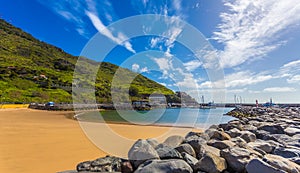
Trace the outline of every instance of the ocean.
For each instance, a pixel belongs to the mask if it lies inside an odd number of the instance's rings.
[[[77,116],[78,121],[83,121],[107,123],[121,123],[143,125],[171,126],[185,127],[206,128],[211,125],[214,124],[226,123],[236,118],[224,115],[226,113],[234,108],[225,108],[207,109],[185,108],[170,108],[168,109],[155,109],[148,111],[121,110],[117,111],[116,110],[110,111],[100,111],[86,112]]]

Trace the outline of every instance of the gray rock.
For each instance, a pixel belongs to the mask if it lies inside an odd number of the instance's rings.
[[[240,130],[243,130],[243,124],[241,120],[233,120],[229,122],[224,124],[221,124],[218,126],[226,131],[230,130],[231,129],[236,128]]]
[[[145,140],[139,139],[139,140],[135,142],[131,148],[128,153],[128,157],[133,167],[136,168],[142,163],[146,161],[147,160],[155,159],[159,159],[159,156],[154,148]]]
[[[290,135],[288,136],[293,136],[297,134],[300,134],[300,129],[298,128],[289,127],[284,130],[285,134]]]
[[[267,140],[272,140],[277,141],[277,140],[271,133],[264,130],[258,130],[254,132],[256,136],[258,139]]]
[[[185,143],[183,144],[182,144],[175,148],[178,152],[183,153],[183,152],[187,153],[192,156],[195,157],[196,157],[196,154],[193,148],[190,144]]]
[[[300,165],[300,158],[298,156],[297,158],[293,158],[289,159],[291,161],[299,165]]]
[[[235,143],[237,146],[242,147],[247,145],[247,142],[243,139],[239,137],[234,138],[230,139],[230,141]]]
[[[75,170],[66,170],[68,171],[56,172],[59,173],[79,173]],[[88,173],[86,171],[82,171],[84,172],[80,172],[83,173]]]
[[[105,156],[107,157],[99,158],[93,161],[89,161],[83,162],[78,164],[76,168],[79,172],[85,171],[98,172],[111,172],[116,171],[120,172],[121,170],[121,162],[122,162],[120,158],[115,157],[111,156]]]
[[[191,167],[184,161],[179,159],[172,159],[168,160],[149,160],[139,166],[134,173],[175,173],[193,173],[193,171]]]
[[[199,160],[194,157],[184,152],[182,154],[183,160],[189,164],[194,171],[195,169],[195,165],[198,161]]]
[[[115,157],[111,156],[105,156],[107,157],[97,159],[91,162],[91,166],[90,171],[93,172],[121,172],[121,162],[122,162],[120,158]]]
[[[198,137],[197,139],[192,139],[194,140],[187,141],[189,145],[191,145],[194,150],[196,154],[196,157],[201,151],[201,146],[206,144],[207,141],[202,138]]]
[[[151,139],[146,139],[146,140],[154,149],[158,144],[159,146],[159,142],[155,139],[149,138]]]
[[[247,142],[254,142],[256,139],[256,135],[248,131],[241,131],[241,136],[239,136]]]
[[[217,156],[220,156],[220,150],[214,147],[210,146],[209,146],[205,144],[206,145],[203,145],[201,146],[199,154],[197,156],[198,159],[201,159],[205,154],[210,153],[211,153]]]
[[[175,149],[170,147],[169,145],[163,144],[159,144],[155,149],[158,154],[161,160],[162,159],[181,159],[182,157],[180,153],[176,150]]]
[[[184,139],[183,137],[178,135],[173,135],[175,136],[171,136],[166,139],[163,143],[173,148],[177,147],[178,146],[182,143],[183,143]]]
[[[219,173],[226,169],[227,167],[227,165],[225,159],[210,153],[206,153],[196,164],[194,169],[197,171],[203,171],[209,173]]]
[[[252,125],[248,124],[249,125],[244,125],[243,128],[244,131],[249,131],[253,133],[257,130],[257,127],[256,127]]]
[[[124,161],[126,162],[122,162],[121,167],[121,172],[124,173],[132,173],[133,172],[133,168],[130,162],[128,161]]]
[[[300,150],[296,149],[289,148],[277,147],[279,148],[275,148],[275,151],[274,149],[273,154],[278,155],[282,157],[287,158],[300,157]]]
[[[226,132],[232,137],[230,138],[234,138],[237,137],[241,135],[241,131],[239,129],[235,128],[231,129],[228,131]]]
[[[289,159],[284,158],[280,156],[268,154],[264,157],[263,161],[274,167],[287,172],[292,173],[299,173],[300,171],[300,166],[293,162],[288,160]]]
[[[249,162],[252,159],[251,154],[247,149],[240,148],[236,147],[232,148],[228,148],[220,151],[221,157],[223,157],[225,159],[228,165],[229,169],[233,172],[245,172],[245,167]]]
[[[262,150],[267,153],[272,153],[275,148],[275,146],[273,146],[268,142],[261,140],[257,140],[254,142],[247,143],[249,144],[247,145],[253,148],[258,148]]]
[[[264,173],[285,173],[285,171],[283,171],[270,165],[265,162],[264,162],[260,159],[252,159],[246,166],[247,173],[261,173],[259,172]]]
[[[268,132],[272,134],[284,134],[284,130],[280,125],[272,124],[268,124],[270,125],[265,125],[258,127],[258,130],[263,130]]]
[[[229,140],[220,141],[218,140],[211,140],[207,142],[207,145],[220,149],[220,150],[235,146],[236,144],[233,142]]]
[[[189,132],[185,137],[186,142],[192,140],[194,140],[200,137],[201,138],[205,140],[209,140],[209,136],[205,133],[201,132]]]
[[[211,139],[226,140],[232,139],[231,138],[228,134],[223,131],[219,131],[215,129],[209,129],[204,132],[207,133],[210,138]]]
[[[76,170],[79,171],[90,171],[91,165],[90,166],[91,162],[92,161],[84,161],[86,162],[82,162],[78,164],[77,163]]]

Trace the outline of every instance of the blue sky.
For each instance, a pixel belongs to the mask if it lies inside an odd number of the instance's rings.
[[[198,99],[200,95],[204,95],[207,101],[214,100],[218,102],[234,102],[234,95],[242,97],[243,102],[254,103],[257,98],[261,102],[266,102],[272,97],[275,102],[288,103],[300,102],[300,0],[257,0],[253,1],[247,0],[191,0],[187,1],[179,0],[160,0],[156,1],[144,0],[126,0],[122,1],[114,0],[63,0],[59,1],[47,0],[1,0],[0,13],[1,18],[24,30],[39,39],[59,47],[74,55],[80,55],[84,47],[94,35],[98,33],[118,45],[107,56],[100,59],[131,69],[165,85],[174,90],[186,91]],[[116,31],[112,26],[116,22],[124,20],[128,17],[147,14],[155,14],[165,16],[175,20],[168,20],[169,29],[161,32],[165,38],[159,36],[145,36],[130,38],[122,28]],[[210,43],[214,49],[209,52],[201,53],[202,59],[198,59],[196,54],[176,40],[183,36],[184,26],[176,20],[184,21],[197,29],[206,39],[206,44]],[[207,64],[211,57],[209,53],[213,53],[218,59],[213,62],[218,65],[213,67]],[[209,73],[210,70],[223,73],[220,78],[212,79]],[[189,40],[197,44],[198,40]],[[100,60],[95,57],[89,57],[96,60]]]

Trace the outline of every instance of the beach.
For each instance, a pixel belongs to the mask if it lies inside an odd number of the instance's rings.
[[[20,172],[27,173],[38,172],[51,173],[66,170],[75,169],[75,165],[81,161],[94,159],[105,156],[107,153],[99,148],[89,140],[77,121],[66,118],[66,114],[73,113],[65,111],[47,111],[28,109],[2,109],[0,112],[0,127],[1,131],[0,136],[0,172]],[[161,135],[166,135],[170,132],[177,134],[185,135],[188,129],[184,128],[161,127],[155,126],[144,126],[120,124],[111,124],[107,125],[99,123],[90,123],[88,127],[91,132],[98,132],[100,128],[108,127],[117,134],[127,139],[134,141],[141,138],[141,139],[161,137]],[[110,135],[106,139],[97,139],[103,143],[110,141]],[[119,150],[124,153],[124,148],[115,148],[115,150]]]

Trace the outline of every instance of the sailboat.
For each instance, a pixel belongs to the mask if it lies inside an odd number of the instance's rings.
[[[215,109],[216,107],[217,106],[213,103],[215,102],[210,102],[207,104],[204,103],[204,97],[202,94],[201,99],[202,103],[201,103],[199,108],[202,109]]]

